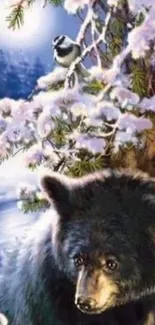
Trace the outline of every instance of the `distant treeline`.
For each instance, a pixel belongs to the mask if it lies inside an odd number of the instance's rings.
[[[21,98],[26,99],[30,94],[36,85],[36,80],[41,76],[45,74],[45,68],[43,64],[40,59],[41,58],[36,58],[36,59],[30,62],[23,56],[21,56],[21,59],[17,60],[11,60],[9,59],[7,54],[5,54],[1,49],[0,51],[0,98],[8,97],[11,98],[17,99]]]

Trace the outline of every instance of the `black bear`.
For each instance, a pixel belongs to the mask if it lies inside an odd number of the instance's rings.
[[[0,271],[0,311],[6,315],[10,325],[154,325],[155,294],[155,182],[149,178],[110,170],[106,170],[88,175],[78,179],[74,179],[57,174],[45,175],[41,181],[42,187],[52,204],[52,209],[45,213],[42,217],[27,228],[20,240],[9,248],[5,262]]]

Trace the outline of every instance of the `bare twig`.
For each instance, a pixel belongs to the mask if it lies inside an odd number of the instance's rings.
[[[114,79],[112,83],[109,82],[105,88],[101,91],[96,100],[97,101],[102,101],[104,97],[114,84],[114,81],[116,80],[117,76],[120,72],[121,66],[127,56],[130,52],[130,47],[128,46],[117,56],[116,56],[113,62],[113,64],[111,68],[112,69],[115,71],[115,80]]]
[[[117,125],[116,124],[112,131],[108,132],[109,133],[100,132],[99,134],[94,132],[89,133],[88,131],[88,134],[90,137],[102,138],[106,138],[111,136],[115,133],[117,129]]]
[[[81,45],[84,39],[87,29],[88,29],[91,22],[91,13],[89,9],[88,10],[87,14],[81,26],[80,30],[76,39],[76,42],[80,45]]]
[[[110,82],[109,84],[107,84],[103,90],[103,91],[100,92],[96,99],[96,102],[102,101],[105,95],[106,93],[107,95],[107,92],[111,89],[112,85]]]
[[[66,160],[65,156],[64,158],[63,156],[54,168],[54,170],[55,172],[59,170],[59,169]]]
[[[93,43],[94,48],[97,60],[97,64],[101,69],[102,65],[100,55],[98,49],[95,38],[96,29],[95,20],[96,16],[93,10],[93,6],[91,6],[90,9],[91,17],[92,15],[91,22],[91,31]]]
[[[15,3],[11,5],[9,5],[9,8],[13,8],[17,7],[17,9],[24,6],[25,4],[25,7],[28,6],[29,1],[27,0],[21,0],[19,1],[18,1]]]
[[[94,43],[93,43],[85,49],[81,55],[72,63],[67,74],[67,78],[71,78],[70,77],[75,70],[78,64],[82,62],[87,55],[94,49]],[[111,10],[110,10],[107,15],[105,20],[105,24],[103,28],[102,32],[96,41],[95,45],[97,46],[98,45],[102,42],[106,43],[106,33],[111,17]]]
[[[27,0],[21,0],[19,1],[18,1],[15,3],[11,5],[9,5],[9,8],[20,6],[24,4],[24,2],[27,2]]]
[[[13,154],[13,158],[14,157],[20,152],[26,150],[26,147],[23,147],[19,149]]]

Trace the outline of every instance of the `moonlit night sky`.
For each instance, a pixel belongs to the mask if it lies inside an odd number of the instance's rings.
[[[39,0],[31,9],[25,9],[25,23],[20,29],[16,29],[15,31],[8,29],[8,24],[5,19],[10,12],[10,4],[14,4],[13,0],[0,0],[0,47],[3,51],[7,50],[12,58],[14,57],[17,61],[20,54],[28,57],[29,61],[39,56],[45,65],[53,66],[52,53],[51,47],[52,39],[57,35],[62,34],[66,34],[75,39],[79,29],[80,23],[79,19],[72,15],[69,15],[63,8],[59,7],[54,7],[51,5],[46,6],[48,7],[43,8],[43,2]]]

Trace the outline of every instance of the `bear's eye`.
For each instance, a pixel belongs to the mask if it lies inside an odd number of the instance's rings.
[[[106,270],[111,271],[116,271],[118,268],[118,261],[117,263],[116,259],[112,258],[108,258],[105,263],[105,266]]]
[[[74,265],[77,267],[79,267],[83,265],[84,263],[84,259],[82,255],[78,255],[74,257]]]

